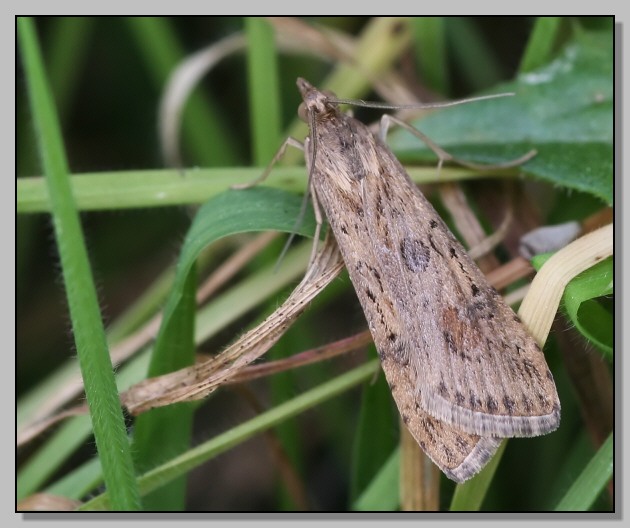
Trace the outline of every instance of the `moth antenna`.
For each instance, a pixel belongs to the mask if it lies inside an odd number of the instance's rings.
[[[433,103],[420,103],[400,105],[394,105],[386,103],[362,100],[360,99],[346,99],[332,98],[328,101],[339,104],[347,104],[355,106],[379,109],[399,110],[412,109],[420,109],[443,108],[462,104],[503,97],[514,96],[515,92],[507,92],[505,93],[479,96],[452,101]]]

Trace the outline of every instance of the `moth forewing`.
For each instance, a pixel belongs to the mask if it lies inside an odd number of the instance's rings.
[[[458,470],[481,467],[498,446],[498,437],[529,436],[547,433],[559,426],[560,406],[553,379],[539,346],[529,335],[512,310],[503,301],[413,182],[390,150],[359,121],[339,111],[337,104],[301,78],[298,82],[311,130],[305,154],[308,158],[312,193],[323,209],[337,241],[378,350],[382,365],[401,416],[422,448],[452,479]]]

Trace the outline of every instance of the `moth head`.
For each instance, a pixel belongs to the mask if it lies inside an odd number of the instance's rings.
[[[300,119],[308,123],[310,113],[317,115],[324,115],[330,112],[336,112],[338,105],[330,101],[331,98],[335,99],[335,94],[329,91],[320,91],[303,78],[297,78],[297,85],[302,96],[303,100],[298,109],[298,115]]]

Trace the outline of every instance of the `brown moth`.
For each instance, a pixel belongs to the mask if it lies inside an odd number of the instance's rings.
[[[334,97],[321,92],[301,78],[296,82],[303,98],[303,117],[310,125],[310,134],[304,145],[316,213],[320,204],[331,227],[370,328],[388,382],[402,419],[420,446],[448,477],[461,483],[479,471],[496,450],[502,438],[543,435],[559,427],[560,405],[552,375],[539,345],[529,335],[512,309],[504,302],[411,179],[390,149],[361,122],[341,112]]]

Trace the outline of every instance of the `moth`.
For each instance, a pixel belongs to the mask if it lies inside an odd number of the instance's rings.
[[[339,110],[339,101],[300,78],[296,81],[303,100],[302,115],[311,129],[304,146],[316,215],[321,218],[321,206],[334,235],[367,320],[388,383],[403,421],[422,449],[447,476],[457,482],[465,481],[479,471],[496,451],[503,437],[531,437],[551,432],[559,426],[560,404],[554,381],[542,351],[515,314],[481,272],[381,138],[371,133],[364,124]]]

